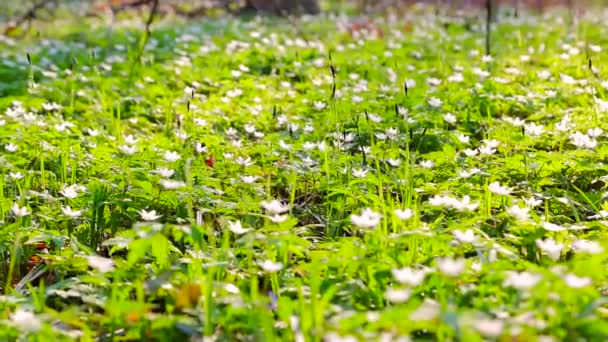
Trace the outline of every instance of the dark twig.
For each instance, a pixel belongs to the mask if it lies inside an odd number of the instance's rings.
[[[491,0],[486,0],[486,37],[485,41],[486,55],[490,56],[491,52],[491,25],[493,13],[493,1]]]
[[[131,68],[130,79],[132,79],[133,73],[135,69],[136,64],[140,63],[147,44],[151,35],[151,25],[153,22],[158,11],[159,4],[159,0],[152,0],[152,4],[148,18],[145,24],[145,31],[143,39],[140,48],[136,57],[134,60]]]
[[[155,18],[156,15],[158,11],[159,1],[160,0],[152,0],[152,7],[147,21],[146,22],[146,34],[145,38],[144,43],[143,45],[147,44],[147,42],[151,33],[150,31],[150,27]]]

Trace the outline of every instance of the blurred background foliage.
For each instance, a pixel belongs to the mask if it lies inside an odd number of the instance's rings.
[[[253,9],[270,2],[291,4],[304,2],[317,1],[324,12],[345,12],[353,15],[378,12],[389,12],[396,9],[403,10],[410,6],[423,4],[432,6],[438,9],[460,11],[458,10],[484,9],[490,1],[494,8],[526,9],[537,12],[542,12],[550,8],[561,7],[574,11],[583,11],[593,7],[602,7],[608,4],[608,0],[23,0],[19,1],[11,0],[0,0],[0,28],[4,28],[4,33],[10,32],[12,28],[36,20],[49,20],[55,18],[94,17],[101,17],[114,16],[120,13],[139,14],[147,13],[156,1],[158,1],[158,12],[162,15],[175,15],[193,18],[205,16],[235,15],[243,13],[243,9]]]

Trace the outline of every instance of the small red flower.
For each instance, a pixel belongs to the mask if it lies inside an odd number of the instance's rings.
[[[215,164],[215,159],[213,155],[211,155],[206,158],[205,162],[208,167],[214,168]]]

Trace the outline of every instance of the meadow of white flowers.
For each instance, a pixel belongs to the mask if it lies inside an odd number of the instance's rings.
[[[608,157],[607,130],[608,74],[604,53],[608,21],[602,12],[590,13],[570,25],[564,13],[501,19],[494,25],[492,56],[485,56],[483,24],[473,19],[436,15],[423,9],[403,17],[375,18],[354,30],[348,17],[224,19],[194,23],[159,22],[146,44],[141,31],[127,23],[113,31],[70,24],[21,40],[0,36],[0,291],[1,340],[137,340],[458,341],[603,341],[608,335],[608,272],[606,268]]]

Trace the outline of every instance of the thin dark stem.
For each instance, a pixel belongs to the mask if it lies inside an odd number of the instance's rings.
[[[491,24],[493,13],[493,11],[492,0],[486,0],[486,37],[485,41],[486,55],[490,55],[491,53]]]

